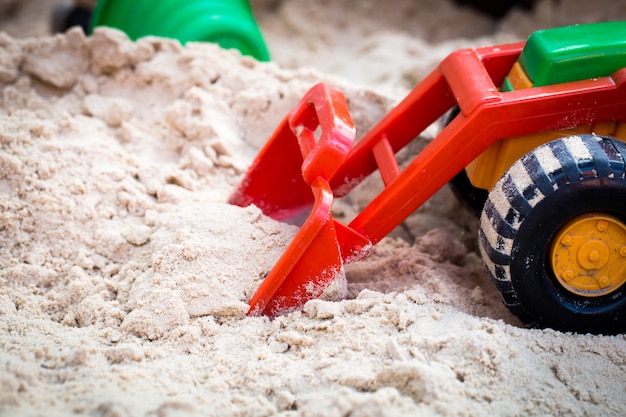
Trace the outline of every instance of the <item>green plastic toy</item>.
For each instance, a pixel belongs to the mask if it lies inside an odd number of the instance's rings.
[[[247,0],[161,0],[157,1],[145,0],[98,0],[92,16],[91,29],[100,26],[114,27],[123,31],[133,40],[147,36],[156,36],[176,39],[183,43],[194,41],[201,42],[214,42],[227,49],[235,48],[245,55],[251,56],[261,61],[269,61],[270,55]]]
[[[626,66],[626,21],[616,21],[582,25],[576,25],[538,31],[533,33],[529,38],[519,59],[520,68],[529,85],[536,87],[607,76]],[[510,91],[514,89],[508,76],[501,88],[505,91]]]

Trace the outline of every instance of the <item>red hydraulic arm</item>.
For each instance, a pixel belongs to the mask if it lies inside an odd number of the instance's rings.
[[[392,168],[397,174],[381,172],[386,188],[349,224],[350,228],[366,237],[374,244],[378,242],[492,144],[498,140],[529,134],[617,120],[623,116],[626,99],[624,93],[626,70],[621,70],[609,77],[502,93],[495,86],[501,84],[523,47],[523,43],[503,46],[455,51],[358,143],[332,179],[331,184],[336,196],[345,195],[363,178],[379,167],[392,166],[397,152],[457,103],[462,112],[401,172]]]

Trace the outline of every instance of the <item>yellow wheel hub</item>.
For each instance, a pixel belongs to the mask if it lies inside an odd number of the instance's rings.
[[[552,243],[550,251],[550,261],[555,275],[560,284],[569,291],[576,294],[589,297],[603,296],[616,290],[626,282],[626,224],[615,217],[600,213],[588,213],[577,217],[569,221],[560,229]]]

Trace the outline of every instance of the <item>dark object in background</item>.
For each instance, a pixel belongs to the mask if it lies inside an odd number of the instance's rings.
[[[74,26],[78,26],[82,27],[84,32],[88,33],[91,17],[91,10],[86,10],[80,7],[76,7],[71,10],[65,21],[64,29],[66,30]]]
[[[81,1],[75,1],[74,3],[68,4],[63,3],[56,6],[53,13],[51,23],[51,29],[53,33],[62,33],[75,26],[80,26],[86,34],[89,32],[91,18],[94,1],[93,3]]]
[[[533,8],[537,0],[454,0],[455,3],[462,6],[468,6],[473,8],[493,17],[498,18],[505,16],[513,7],[519,7],[530,12]]]
[[[20,4],[18,0],[2,0],[0,3],[0,20],[5,20],[10,18],[14,16],[19,10]]]

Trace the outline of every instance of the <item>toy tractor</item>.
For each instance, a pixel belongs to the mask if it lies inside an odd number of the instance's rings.
[[[478,245],[489,275],[507,307],[528,325],[568,331],[610,334],[626,332],[626,83],[626,22],[607,22],[550,29],[533,33],[527,42],[460,50],[450,54],[386,116],[353,145],[355,131],[344,95],[323,83],[313,87],[283,121],[260,152],[229,201],[240,206],[255,204],[267,215],[278,220],[301,224],[301,229],[250,300],[250,315],[279,315],[301,308],[308,300],[346,289],[344,264],[363,259],[376,244],[448,182],[473,206],[481,209]],[[347,225],[332,218],[333,199],[346,195],[377,169],[386,187]],[[401,170],[394,155],[446,113],[449,121],[436,137]]]

